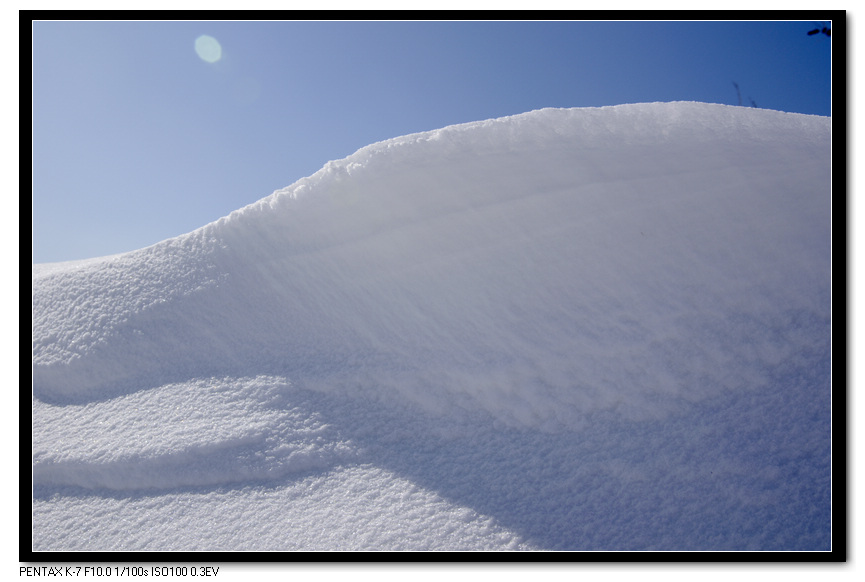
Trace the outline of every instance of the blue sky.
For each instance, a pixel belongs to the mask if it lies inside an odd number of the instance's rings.
[[[546,22],[261,22],[37,22],[33,24],[33,263],[81,259],[134,250],[194,230],[319,170],[327,161],[346,157],[369,143],[454,124],[516,114],[545,107],[585,107],[641,102],[689,100],[737,105],[736,82],[744,105],[830,116],[830,38],[805,34],[821,22],[798,22]],[[222,54],[214,63],[199,57],[194,45],[203,34],[217,40]]]

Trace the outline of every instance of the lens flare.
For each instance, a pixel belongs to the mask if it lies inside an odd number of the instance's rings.
[[[209,63],[214,63],[220,60],[222,53],[221,45],[219,43],[215,38],[207,35],[201,35],[195,41],[195,51],[201,59]]]

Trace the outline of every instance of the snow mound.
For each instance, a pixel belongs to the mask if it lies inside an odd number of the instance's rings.
[[[37,550],[823,550],[831,548],[831,290],[830,119],[700,103],[657,103],[588,109],[548,109],[375,143],[295,184],[191,233],[128,254],[33,267],[33,549]]]
[[[723,392],[758,389],[777,366],[825,348],[829,322],[829,119],[819,117],[696,103],[659,103],[588,109],[549,109],[402,137],[369,146],[295,184],[196,231],[141,250],[104,259],[33,267],[33,391],[39,401],[80,405],[166,385],[194,384],[200,378],[281,376],[299,387],[385,402],[404,402],[438,414],[485,414],[508,425],[556,430],[576,428],[593,412],[613,410],[627,418],[660,418],[684,402],[695,402]]]

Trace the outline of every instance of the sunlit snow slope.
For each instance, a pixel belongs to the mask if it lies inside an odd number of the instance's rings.
[[[33,453],[34,549],[829,549],[830,221],[829,118],[696,103],[668,103],[584,109],[549,109],[398,138],[369,146],[297,183],[198,230],[135,252],[84,261],[33,266]],[[150,533],[131,534],[111,520],[119,517]]]

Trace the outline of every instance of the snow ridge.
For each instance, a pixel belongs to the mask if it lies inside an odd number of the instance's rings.
[[[793,356],[812,343],[810,330],[802,335],[788,321],[826,317],[828,282],[828,203],[814,194],[827,184],[828,121],[822,118],[690,103],[541,111],[399,138],[373,145],[280,192],[193,233],[138,251],[75,269],[34,272],[34,394],[45,401],[84,401],[197,377],[281,374],[304,386],[392,398],[396,393],[432,408],[483,408],[511,425],[573,426],[589,411],[615,407],[634,417],[664,413],[666,400],[699,399],[723,390],[760,385],[766,368]],[[722,155],[702,156],[694,145],[713,139]],[[785,174],[783,188],[764,186],[769,172]],[[722,373],[705,374],[694,368],[694,361]],[[728,233],[716,232],[718,223],[735,225]],[[626,361],[611,345],[627,346]],[[600,161],[615,155],[615,170]],[[428,371],[441,379],[429,386]]]

